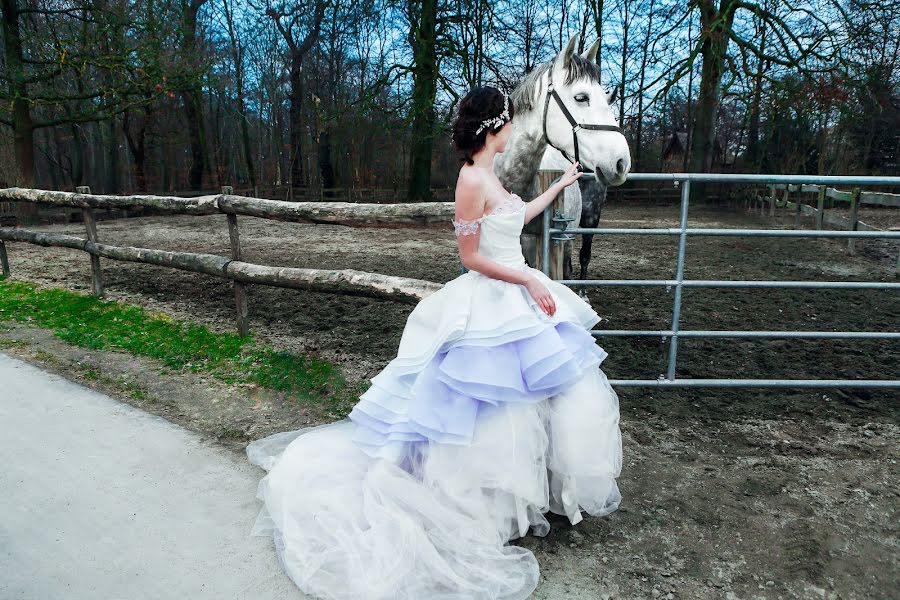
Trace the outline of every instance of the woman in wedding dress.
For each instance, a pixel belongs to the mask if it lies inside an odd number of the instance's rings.
[[[496,152],[502,152],[511,132],[512,107],[508,95],[494,87],[475,88],[460,101],[452,139],[462,162],[456,191],[454,227],[461,260],[469,270],[420,302],[408,317],[395,358],[375,377],[346,420],[277,434],[249,443],[247,457],[268,472],[259,483],[257,496],[264,504],[250,534],[272,535],[280,565],[302,591],[319,598],[356,600],[491,599],[527,599],[538,585],[539,571],[533,552],[507,543],[526,534],[546,535],[550,527],[545,512],[565,515],[574,526],[587,514],[600,517],[618,509],[621,498],[617,484],[622,458],[618,398],[599,366],[607,355],[588,331],[600,320],[596,312],[574,292],[525,264],[519,240],[521,228],[579,176],[574,164],[551,189],[527,203],[504,189],[491,169]]]

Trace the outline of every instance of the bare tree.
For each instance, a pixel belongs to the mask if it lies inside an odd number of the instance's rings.
[[[267,0],[265,14],[272,20],[288,48],[289,75],[290,87],[288,94],[290,105],[289,114],[290,136],[290,168],[291,188],[304,182],[302,147],[303,119],[303,101],[305,94],[303,71],[304,61],[318,39],[328,0],[312,0],[308,2],[283,2],[275,3]]]

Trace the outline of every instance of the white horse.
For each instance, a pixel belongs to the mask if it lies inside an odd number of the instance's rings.
[[[562,51],[527,74],[511,93],[515,111],[512,133],[504,151],[495,156],[494,169],[505,188],[525,198],[538,196],[537,173],[540,168],[566,168],[576,156],[584,171],[592,174],[597,183],[614,186],[622,185],[631,167],[630,149],[610,107],[610,98],[600,84],[600,70],[596,62],[599,40],[581,55],[574,53],[578,37],[572,36]],[[540,219],[534,219],[526,227],[522,242],[526,260],[534,266],[537,253],[535,234],[540,230]],[[580,216],[581,193],[579,186],[569,186],[565,192],[566,213]]]

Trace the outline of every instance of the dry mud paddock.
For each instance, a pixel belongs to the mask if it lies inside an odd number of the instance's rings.
[[[900,494],[899,490],[900,390],[663,390],[619,388],[624,452],[621,509],[604,519],[589,518],[574,528],[557,518],[549,537],[519,540],[538,555],[543,577],[535,598],[697,598],[890,598],[900,589]],[[239,453],[250,439],[329,418],[282,395],[225,385],[200,375],[170,372],[146,359],[68,347],[44,330],[9,324],[0,326],[4,350],[81,379],[86,363],[107,376],[85,382],[115,392],[116,380],[147,391],[119,397],[204,433]],[[394,356],[410,306],[386,301],[250,286],[250,326],[257,339],[283,349],[314,353],[340,364],[351,381],[366,381]],[[265,264],[317,268],[348,268],[445,282],[460,274],[452,230],[356,229],[339,226],[303,225],[240,217],[244,260]],[[900,292],[881,290],[684,289],[681,327],[685,329],[856,330],[897,331],[900,324]],[[677,376],[701,378],[847,378],[884,379],[900,377],[900,343],[890,341],[724,340],[681,340]],[[685,277],[694,279],[897,280],[895,272],[897,245],[857,240],[857,255],[849,256],[846,240],[694,237],[688,239]],[[149,307],[223,331],[234,331],[233,294],[229,282],[208,276],[103,259],[107,297]],[[178,216],[101,221],[98,226],[101,242],[229,255],[226,218]],[[674,277],[676,238],[597,235],[590,277],[644,279]],[[591,289],[589,299],[603,319],[598,327],[614,329],[668,329],[673,291],[623,287]],[[77,251],[8,243],[12,277],[89,293],[89,257]],[[665,345],[652,338],[599,338],[610,354],[603,366],[610,378],[654,378],[666,371]],[[677,225],[677,207],[611,206],[604,211],[606,227],[668,227]],[[769,218],[736,211],[691,208],[692,227],[791,227],[793,216]],[[83,236],[82,224],[66,224],[43,229]]]

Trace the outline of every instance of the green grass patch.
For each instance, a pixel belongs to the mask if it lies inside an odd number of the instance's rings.
[[[55,336],[72,345],[99,350],[123,350],[135,355],[155,358],[171,369],[206,372],[223,381],[234,384],[251,383],[267,389],[286,392],[299,403],[313,403],[323,405],[333,416],[340,417],[347,413],[366,386],[349,386],[338,367],[318,358],[281,351],[256,343],[252,336],[215,332],[202,325],[173,319],[162,313],[153,313],[141,307],[105,300],[60,289],[42,289],[31,283],[0,278],[0,322],[9,320],[29,323],[52,330]]]

